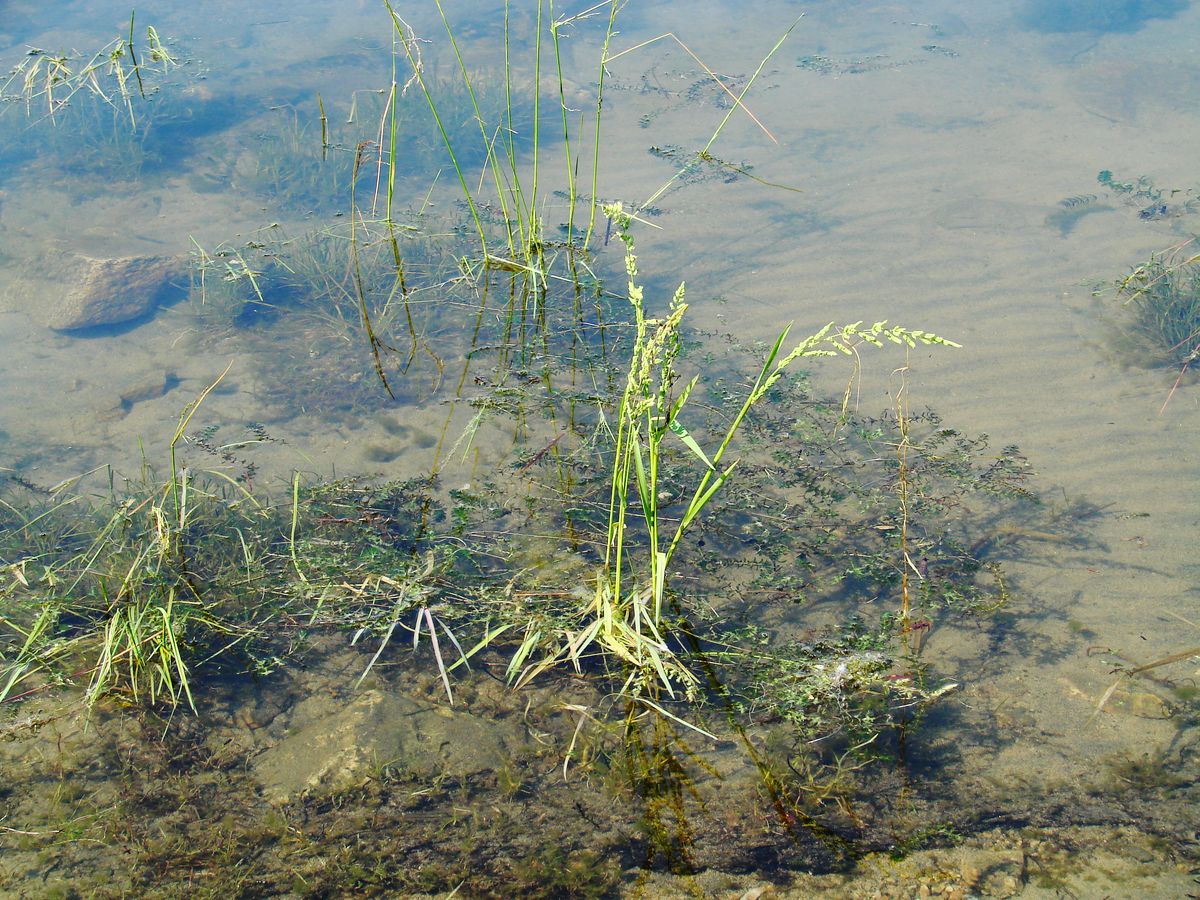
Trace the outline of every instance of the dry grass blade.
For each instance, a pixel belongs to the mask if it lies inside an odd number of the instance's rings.
[[[613,62],[621,57],[639,50],[666,38],[671,39],[691,57],[724,92],[731,99],[734,109],[739,109],[747,115],[769,140],[778,145],[779,141],[743,101],[745,90],[739,95],[734,93],[720,76],[713,70],[673,32],[667,32],[648,39],[606,58],[606,64]],[[788,29],[763,62],[770,58],[799,22],[799,17]]]
[[[1194,647],[1187,650],[1172,654],[1155,661],[1139,666],[1124,673],[1126,676],[1131,677],[1149,670],[1194,657],[1200,656],[1200,647]]]

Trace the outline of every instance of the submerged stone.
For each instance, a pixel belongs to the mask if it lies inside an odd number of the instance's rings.
[[[46,324],[56,330],[74,330],[125,323],[154,312],[174,281],[185,272],[186,262],[182,257],[142,256],[110,258],[95,258],[72,253],[63,260],[63,269],[57,278],[63,282],[63,290],[56,302],[49,306]]]
[[[423,776],[439,775],[460,778],[500,768],[527,743],[522,729],[507,722],[492,720],[376,690],[365,690],[346,702],[328,697],[315,697],[302,701],[294,708],[287,736],[257,757],[253,766],[266,798],[274,802],[285,802],[304,793],[314,791],[331,791],[351,785],[373,772],[386,768]]]

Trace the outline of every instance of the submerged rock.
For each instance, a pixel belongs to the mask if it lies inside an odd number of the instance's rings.
[[[291,716],[287,736],[257,757],[252,766],[267,798],[274,802],[285,802],[305,792],[335,790],[351,785],[376,770],[388,768],[423,776],[441,775],[459,778],[500,768],[527,743],[522,729],[508,722],[492,720],[376,690],[366,690],[346,702],[328,697],[312,697],[297,704]]]
[[[72,253],[64,259],[62,271],[56,277],[63,282],[63,289],[56,302],[49,306],[46,324],[56,330],[73,330],[125,323],[153,312],[168,292],[172,282],[180,278],[186,270],[186,259],[182,257],[142,256],[111,258],[95,258]]]

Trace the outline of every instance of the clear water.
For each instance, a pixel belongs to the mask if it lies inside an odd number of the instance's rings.
[[[1174,369],[1142,366],[1119,335],[1115,300],[1092,291],[1193,234],[1198,214],[1140,217],[1142,206],[1096,182],[1101,169],[1196,197],[1200,83],[1200,9],[1186,3],[763,3],[633,4],[622,13],[618,50],[669,32],[723,76],[745,77],[800,12],[805,15],[746,100],[763,127],[735,114],[712,152],[756,176],[682,183],[654,202],[663,212],[638,234],[643,269],[657,290],[687,279],[694,327],[746,341],[770,340],[789,320],[808,331],[831,319],[892,320],[954,338],[964,349],[908,356],[908,396],[965,432],[990,434],[994,447],[1020,444],[1056,521],[1072,523],[1072,542],[1027,533],[999,547],[1013,597],[993,621],[935,623],[923,656],[962,688],[925,721],[891,797],[843,830],[904,835],[951,825],[968,847],[1025,854],[1016,870],[970,880],[964,863],[920,857],[926,869],[869,861],[849,870],[814,851],[798,869],[841,871],[843,881],[795,882],[796,896],[867,896],[886,881],[903,897],[938,883],[938,865],[982,896],[1052,896],[1057,883],[1089,896],[1071,857],[1107,873],[1097,896],[1182,896],[1195,863],[1196,659],[1184,659],[1131,682],[1097,715],[1117,663],[1143,664],[1200,644],[1196,552],[1199,389]],[[186,273],[154,313],[118,326],[68,333],[47,327],[78,253],[89,257],[178,256],[342,232],[349,206],[345,180],[298,185],[265,171],[277,153],[293,171],[320,156],[319,93],[345,169],[357,141],[372,137],[389,71],[389,18],[376,3],[287,5],[218,3],[138,8],[184,61],[147,104],[137,142],[100,106],[76,131],[6,103],[0,123],[0,470],[45,487],[107,464],[127,472],[162,457],[181,408],[231,365],[202,412],[227,442],[259,422],[274,440],[255,449],[256,481],[277,486],[292,473],[418,475],[438,462],[465,484],[505,457],[512,443],[501,424],[481,434],[470,457],[448,453],[472,415],[455,397],[462,360],[418,354],[391,401],[378,391],[356,318],[343,297],[283,332],[269,327],[288,292],[224,313],[186,298]],[[347,835],[431,822],[475,848],[464,855],[443,837],[380,865],[425,872],[431,894],[503,895],[489,834],[526,833],[503,851],[523,863],[518,877],[564,897],[604,881],[590,846],[625,873],[623,890],[648,896],[728,895],[800,877],[788,861],[788,822],[768,827],[745,752],[705,755],[704,825],[672,844],[690,865],[649,852],[642,825],[601,832],[602,784],[542,808],[519,784],[552,777],[562,758],[551,748],[492,809],[458,813],[449,790],[426,770],[389,789],[365,788]],[[681,45],[667,37],[610,63],[599,194],[633,199],[651,196],[673,173],[657,148],[701,146],[727,111],[710,80]],[[128,9],[109,3],[43,5],[0,2],[0,62],[17,66],[29,49],[96,49],[128,29]],[[103,874],[115,857],[58,837],[40,846],[29,833],[54,830],[33,813],[1,820],[17,853],[0,866],[3,890],[26,897]],[[294,684],[292,696],[241,708],[261,751],[291,738],[270,728],[264,704],[291,709],[290,734],[338,713],[304,695],[355,679],[363,656],[337,645],[324,667]],[[282,881],[289,852],[338,857],[301,821],[314,810],[294,806],[267,825],[244,859],[272,858],[269,892],[320,893],[314,883]],[[246,860],[186,855],[187,825],[163,810],[162,827],[181,843],[140,849],[166,885],[228,873]],[[398,185],[404,206],[460,216],[438,155],[420,143]],[[452,13],[476,58],[499,64],[499,6]],[[891,405],[897,357],[867,359],[856,403],[868,413]],[[568,81],[587,88],[594,79],[595,21],[567,44]],[[467,328],[428,303],[419,328],[433,342]],[[386,893],[386,877],[349,873],[323,890]],[[411,11],[417,33],[442,39],[433,10]],[[573,701],[545,687],[529,697],[535,712]],[[510,711],[501,697],[478,687],[475,709]],[[52,802],[86,804],[42,772]],[[471,741],[470,725],[452,722],[451,741]],[[448,779],[465,786],[476,770],[467,762]],[[97,765],[125,778],[117,751]],[[58,724],[60,754],[79,734]],[[51,742],[29,751],[52,769]],[[247,875],[244,896],[268,894]],[[178,808],[208,809],[191,793]],[[817,375],[835,393],[841,374]]]

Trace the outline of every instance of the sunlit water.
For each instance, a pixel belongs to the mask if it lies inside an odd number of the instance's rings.
[[[953,338],[963,350],[910,353],[907,389],[913,407],[933,406],[951,426],[1022,447],[1052,513],[1093,508],[1071,545],[1033,534],[1000,547],[1013,595],[1000,624],[934,623],[923,656],[963,688],[924,723],[913,784],[895,788],[924,795],[923,818],[889,827],[1114,826],[1166,837],[1172,849],[1144,864],[1131,896],[1179,896],[1196,831],[1195,744],[1195,659],[1184,659],[1131,683],[1098,715],[1115,663],[1144,664],[1200,644],[1196,562],[1199,386],[1168,367],[1143,368],[1118,335],[1116,301],[1092,292],[1193,233],[1199,215],[1141,216],[1143,205],[1096,182],[1101,169],[1195,197],[1200,126],[1200,11],[1184,3],[755,3],[630,5],[613,53],[669,32],[720,74],[740,85],[799,13],[805,14],[745,100],[762,126],[735,112],[712,153],[755,176],[677,184],[653,203],[662,213],[638,233],[643,272],[661,296],[686,278],[694,327],[768,341],[790,320],[807,332],[829,320],[889,319]],[[153,24],[185,64],[164,78],[162,123],[135,149],[101,136],[85,146],[13,103],[0,113],[0,354],[0,470],[45,487],[108,463],[125,472],[162,459],[182,407],[231,366],[201,416],[230,441],[258,422],[274,440],[255,449],[256,479],[277,485],[291,473],[416,475],[439,463],[465,482],[504,455],[504,442],[482,433],[470,463],[457,451],[471,411],[452,402],[460,366],[440,375],[426,357],[395,378],[401,403],[381,396],[352,310],[343,335],[310,323],[311,337],[279,351],[245,322],[213,321],[178,289],[153,313],[121,326],[74,333],[48,328],[68,257],[179,256],[343,226],[349,197],[281,199],[255,170],[274,134],[291,133],[319,148],[318,93],[343,142],[372,138],[380,107],[373,92],[389,82],[390,21],[381,6],[364,3],[138,8],[138,26]],[[674,171],[661,148],[702,146],[728,111],[710,78],[671,36],[614,60],[605,105],[599,195],[634,200],[654,194]],[[29,49],[96,49],[128,29],[128,9],[107,2],[46,8],[19,1],[0,4],[0,62],[16,66]],[[902,358],[868,359],[856,401],[867,413],[890,406]],[[595,80],[595,21],[567,46],[568,80],[586,89]],[[984,895],[1038,894],[1036,852],[1010,891],[997,880],[976,885]],[[433,172],[402,172],[403,206],[422,207]],[[473,11],[461,32],[466,42],[497,33],[498,10]],[[460,215],[445,172],[428,201],[447,216]],[[757,882],[745,875],[693,889],[734,897]],[[39,896],[28,866],[3,886],[15,895]],[[413,11],[420,34],[442,37],[432,10]],[[1130,800],[1132,763],[1142,763],[1146,802]],[[648,895],[679,896],[691,888],[644,883]],[[1144,772],[1172,772],[1167,789]],[[309,708],[295,722],[332,714]],[[438,865],[434,851],[410,865]]]

